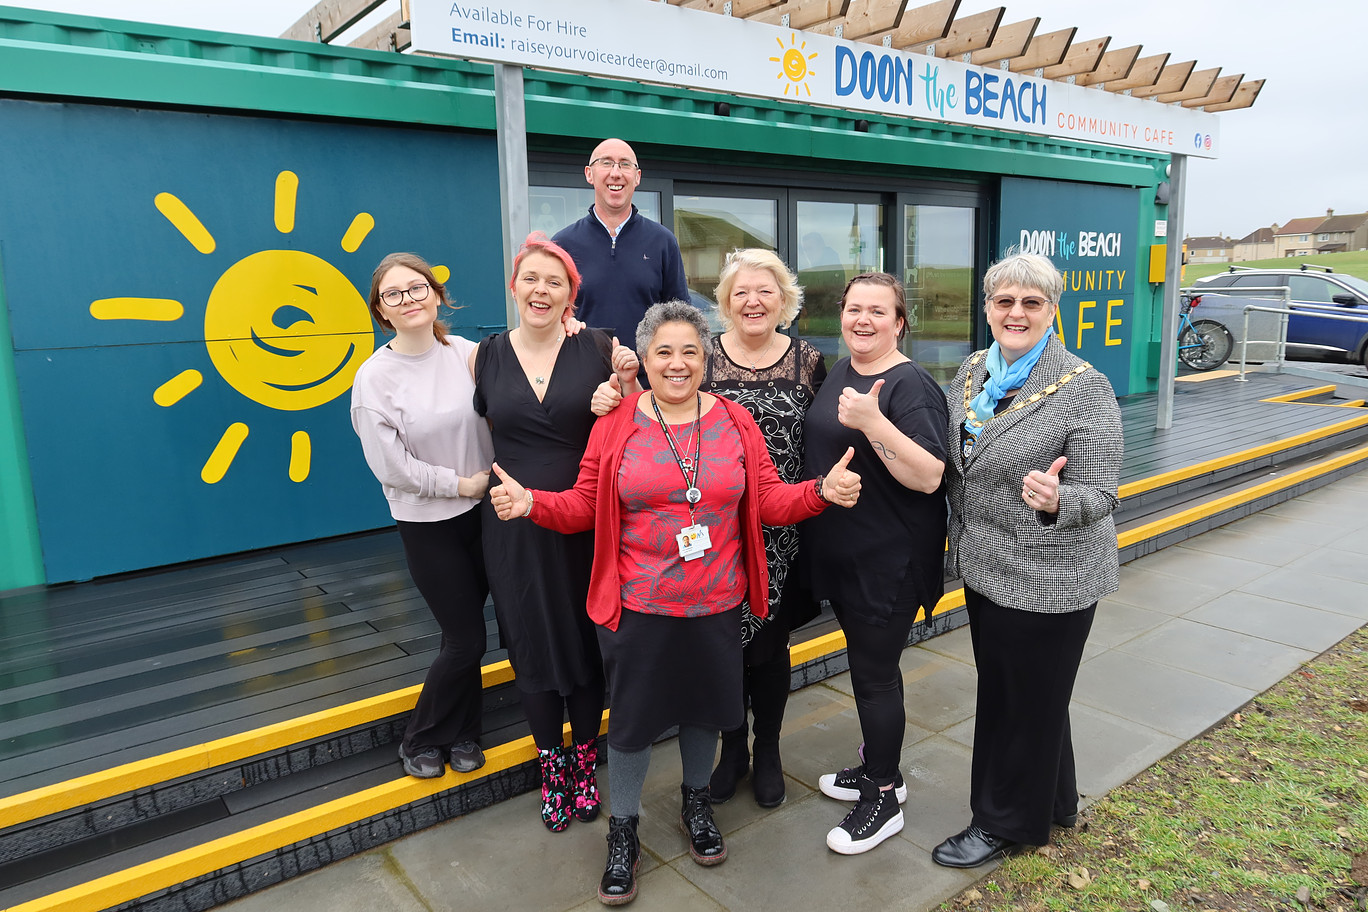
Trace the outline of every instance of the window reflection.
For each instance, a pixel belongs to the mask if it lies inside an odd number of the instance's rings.
[[[532,186],[529,191],[530,229],[542,231],[549,237],[575,221],[585,216],[594,201],[594,190],[590,187],[579,188],[544,186]],[[638,189],[632,199],[641,214],[658,222],[661,220],[661,193],[654,191],[645,191]]]
[[[799,333],[823,352],[828,366],[845,353],[840,336],[839,301],[847,280],[863,272],[882,271],[885,267],[885,249],[882,205],[873,203],[797,201],[798,276],[805,293],[805,304],[797,322]]]
[[[976,301],[974,263],[975,211],[970,208],[906,205],[903,213],[905,242],[903,279],[909,314],[908,334],[903,343],[903,352],[928,370],[942,386],[952,380],[959,366],[974,348],[973,326]]]
[[[674,230],[680,246],[693,303],[707,312],[714,331],[721,331],[716,319],[713,295],[726,255],[737,248],[757,248],[776,249],[778,224],[778,203],[771,199],[758,199],[675,195],[674,200]]]

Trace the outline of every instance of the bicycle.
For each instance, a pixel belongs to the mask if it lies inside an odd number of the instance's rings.
[[[1189,368],[1199,371],[1211,371],[1226,363],[1233,349],[1234,339],[1227,327],[1214,320],[1193,320],[1189,317],[1192,306],[1191,299],[1185,298],[1181,301],[1178,340],[1178,356]]]

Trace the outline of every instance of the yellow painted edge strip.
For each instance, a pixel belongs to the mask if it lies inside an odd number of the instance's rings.
[[[1120,485],[1117,495],[1123,499],[1198,476],[1248,460],[1305,444],[1328,436],[1368,425],[1368,415],[1361,415],[1321,428],[1190,466]]]
[[[231,835],[205,843],[11,907],[6,912],[97,912],[270,852],[355,823],[528,762],[538,755],[531,736],[493,747],[486,754],[486,765],[476,772],[462,774],[449,769],[443,777],[423,780],[406,776]],[[609,713],[605,710],[599,734],[607,731]]]
[[[412,710],[422,685],[416,685],[392,692],[149,758],[0,799],[0,830],[15,825],[228,764]],[[505,660],[482,667],[482,684],[486,688],[513,680],[511,665]]]
[[[1273,396],[1260,400],[1266,402],[1291,403],[1318,395],[1333,393],[1337,388],[1335,384],[1330,384]]]
[[[1360,399],[1350,400],[1342,402],[1333,403],[1333,407],[1363,407],[1368,404],[1368,400]]]
[[[1243,504],[1253,501],[1268,494],[1291,487],[1318,476],[1368,459],[1368,447],[1362,447],[1332,458],[1186,510],[1179,511],[1163,519],[1129,529],[1117,535],[1119,547],[1124,548]]]
[[[1239,370],[1225,369],[1198,373],[1176,377],[1174,382],[1190,383],[1194,383],[1225,378],[1238,375]]]

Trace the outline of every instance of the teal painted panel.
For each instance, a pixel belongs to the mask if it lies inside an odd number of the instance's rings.
[[[6,287],[39,533],[48,582],[82,578],[374,527],[389,522],[379,487],[365,465],[348,418],[350,382],[357,366],[383,340],[363,303],[373,265],[389,251],[411,249],[452,270],[448,287],[462,309],[449,316],[455,330],[470,337],[505,320],[494,138],[406,128],[0,100],[0,132],[42,138],[40,143],[6,143],[0,154],[0,239],[7,254]]]
[[[1056,326],[1066,347],[1087,360],[1109,377],[1118,396],[1130,393],[1132,347],[1145,341],[1143,334],[1137,339],[1136,282],[1148,280],[1139,270],[1136,235],[1139,209],[1139,190],[1057,181],[1010,179],[1002,180],[997,259],[1008,248],[1045,255],[1059,268],[1065,279]]]

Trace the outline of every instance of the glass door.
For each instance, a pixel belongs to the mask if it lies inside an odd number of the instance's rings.
[[[886,257],[884,206],[877,195],[850,196],[798,199],[794,204],[793,220],[799,283],[804,287],[805,303],[797,322],[798,333],[823,352],[828,366],[845,354],[840,333],[839,302],[847,280],[860,273],[885,270]]]
[[[980,297],[976,291],[977,209],[969,207],[930,205],[901,202],[901,268],[909,315],[908,331],[902,351],[929,371],[942,386],[948,384],[965,358],[975,349],[975,315]]]
[[[677,186],[673,198],[674,232],[680,246],[692,302],[709,314],[709,321],[715,332],[721,330],[716,318],[713,297],[725,256],[737,248],[763,248],[777,251],[780,247],[779,198],[777,193],[772,197],[708,195],[689,192],[687,186]]]

